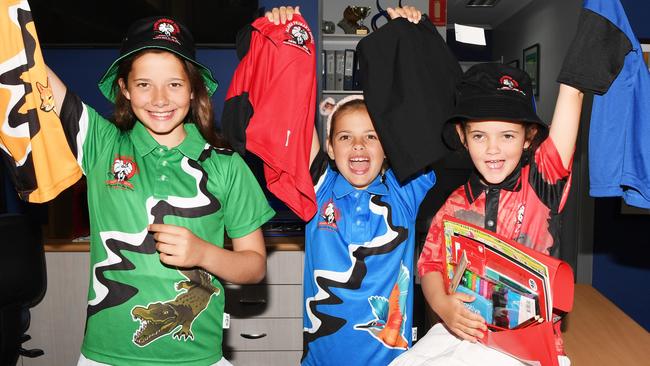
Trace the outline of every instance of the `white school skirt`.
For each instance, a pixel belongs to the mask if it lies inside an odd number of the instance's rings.
[[[473,343],[459,339],[452,335],[440,322],[430,329],[428,333],[416,343],[413,347],[396,358],[389,366],[475,366],[479,365],[484,366],[528,366],[528,365],[508,355],[488,347],[478,342]],[[559,359],[560,366],[570,366],[570,360],[565,356],[560,356]]]

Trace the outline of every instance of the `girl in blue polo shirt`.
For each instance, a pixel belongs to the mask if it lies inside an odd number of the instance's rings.
[[[321,151],[315,137],[312,168],[319,211],[306,227],[304,282],[304,346],[303,365],[385,365],[411,346],[412,303],[413,289],[414,224],[418,206],[435,181],[433,172],[420,175],[401,186],[390,167],[386,167],[384,152],[372,123],[362,96],[349,96],[337,102],[328,118],[327,155]],[[328,164],[327,157],[334,161],[334,167]]]

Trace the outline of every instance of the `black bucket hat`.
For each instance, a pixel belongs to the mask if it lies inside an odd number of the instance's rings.
[[[531,79],[527,73],[522,70],[498,63],[483,63],[472,66],[464,73],[457,88],[457,99],[456,106],[452,114],[448,119],[443,130],[443,139],[451,148],[458,149],[463,147],[455,128],[455,122],[463,120],[490,120],[535,123],[540,127],[536,138],[544,139],[548,134],[549,125],[539,118],[536,113]]]
[[[169,17],[158,16],[140,19],[134,22],[129,28],[126,37],[123,39],[119,57],[111,65],[98,83],[99,89],[108,100],[114,103],[117,90],[114,85],[118,70],[119,62],[133,54],[144,49],[153,48],[169,51],[191,62],[197,66],[206,86],[209,95],[212,95],[218,86],[209,69],[195,60],[195,47],[193,37],[187,27],[179,22]]]

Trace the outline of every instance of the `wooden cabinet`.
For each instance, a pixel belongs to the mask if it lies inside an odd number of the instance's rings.
[[[224,330],[223,350],[226,357],[236,366],[257,365],[276,366],[298,365],[302,354],[302,289],[303,263],[302,238],[267,238],[268,261],[266,278],[259,284],[251,285],[225,284],[226,310],[231,316],[230,328]],[[87,243],[48,244],[46,256],[48,283],[47,293],[41,303],[31,310],[31,325],[27,333],[33,338],[25,344],[25,348],[42,348],[46,355],[34,359],[22,358],[20,365],[28,366],[75,365],[78,359],[83,338],[87,299],[89,256]],[[277,250],[290,248],[294,250]]]
[[[226,311],[231,317],[229,329],[224,329],[224,339],[223,346],[225,355],[235,366],[262,365],[298,365],[302,354],[302,297],[303,251],[269,251],[267,263],[267,275],[262,284],[252,285],[226,285]]]
[[[25,348],[40,348],[46,353],[42,356],[34,359],[22,357],[18,364],[24,366],[76,365],[79,357],[85,327],[87,300],[87,292],[89,280],[89,254],[86,247],[86,251],[80,252],[46,252],[47,280],[47,290],[44,298],[38,305],[31,310],[31,323],[27,333],[33,338],[24,345]]]
[[[235,352],[231,353],[229,360],[233,365],[238,366],[243,365],[270,366],[275,365],[280,366],[280,365],[284,366],[299,365],[302,351],[264,351],[262,352],[249,351],[245,352]]]

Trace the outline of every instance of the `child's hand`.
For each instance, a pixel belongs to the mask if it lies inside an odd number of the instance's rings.
[[[150,224],[148,230],[152,233],[156,243],[156,248],[160,255],[161,262],[168,265],[186,268],[201,266],[201,261],[204,256],[204,250],[206,245],[211,245],[198,237],[186,228],[178,226],[166,224]]]
[[[451,332],[460,338],[472,342],[476,342],[478,338],[483,338],[483,333],[487,328],[485,324],[485,320],[479,315],[467,309],[463,303],[473,301],[474,297],[470,295],[462,293],[455,293],[451,295],[445,295],[440,301],[434,309],[444,322]]]
[[[420,20],[422,16],[421,11],[416,8],[412,6],[403,6],[405,7],[388,8],[386,9],[391,19],[393,19],[401,17],[405,18],[411,22],[417,24]]]
[[[281,24],[285,24],[287,20],[292,20],[294,14],[300,14],[299,5],[294,8],[290,6],[282,6],[279,8],[274,8],[270,11],[266,12],[265,15],[269,21],[277,25]]]

